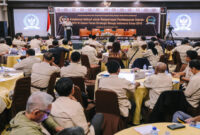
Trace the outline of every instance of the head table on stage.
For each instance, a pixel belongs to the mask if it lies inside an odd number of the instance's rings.
[[[133,124],[140,124],[140,119],[141,109],[143,101],[146,97],[147,95],[148,97],[148,92],[147,88],[144,87],[143,83],[145,80],[145,78],[141,79],[139,79],[135,78],[135,82],[139,82],[141,85],[135,90],[134,94],[128,93],[127,92],[127,97],[128,95],[129,99],[133,99],[135,102],[136,106],[133,120]],[[108,75],[108,72],[106,71],[102,71],[104,72],[99,73],[97,76],[95,84],[95,91],[98,90],[98,83],[100,78],[104,77],[104,75]],[[179,84],[180,80],[176,78],[173,78],[173,90],[178,90],[179,88]],[[122,69],[121,68],[120,73],[126,73],[133,74],[131,70],[132,69]],[[143,71],[142,69],[141,72]]]

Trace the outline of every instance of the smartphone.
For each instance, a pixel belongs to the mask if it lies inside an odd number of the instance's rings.
[[[185,126],[181,124],[177,123],[177,124],[168,125],[167,127],[172,130],[183,128],[185,128]]]

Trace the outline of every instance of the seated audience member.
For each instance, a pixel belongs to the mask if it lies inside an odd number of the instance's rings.
[[[10,53],[9,52],[10,47],[7,45],[6,46],[5,39],[4,38],[0,38],[0,56],[3,55]]]
[[[187,64],[186,60],[185,62],[186,53],[188,50],[192,50],[192,48],[189,44],[189,41],[186,39],[185,38],[182,42],[182,45],[176,47],[172,50],[173,54],[175,52],[179,52],[181,60],[181,61],[183,64]]]
[[[49,35],[48,38],[50,39],[46,40],[45,45],[48,46],[53,45],[53,43],[52,43],[54,39],[52,35]]]
[[[28,39],[25,40],[27,41],[23,41],[21,38],[19,32],[17,35],[16,33],[14,40],[13,39],[12,44],[17,46],[18,49],[20,49],[24,47],[27,43],[27,42]]]
[[[60,68],[54,63],[54,58],[52,53],[48,52],[46,53],[45,53],[43,57],[44,57],[44,58],[43,62],[39,63],[35,63],[32,67],[31,82],[31,90],[32,92],[40,90],[43,91],[47,90],[47,88],[51,75],[56,72],[60,72]]]
[[[27,76],[27,77],[31,75],[31,73],[32,67],[34,63],[40,63],[41,61],[41,59],[36,57],[35,56],[35,51],[32,49],[30,49],[26,51],[26,58],[21,61],[18,63],[14,65],[14,68],[17,70],[23,70],[25,76]]]
[[[129,113],[129,109],[132,114],[135,106],[133,102],[130,102],[126,94],[127,94],[128,91],[132,92],[136,91],[135,90],[140,84],[136,82],[135,85],[125,79],[119,78],[118,76],[120,72],[120,66],[118,62],[117,61],[111,60],[106,64],[108,72],[109,72],[110,76],[105,78],[101,78],[99,81],[99,88],[102,89],[106,89],[114,91],[118,96],[118,100],[119,104],[120,114],[124,117],[128,117]]]
[[[67,128],[56,134],[59,135],[85,135],[84,132],[83,128],[79,127],[74,127],[70,128]]]
[[[155,45],[156,50],[157,49],[159,57],[163,55],[163,53],[164,55],[163,50],[159,42],[157,41],[155,41],[154,43]]]
[[[48,116],[51,110],[51,109],[53,98],[52,96],[44,92],[34,92],[29,98],[27,102],[26,109],[25,111],[22,111],[17,114],[10,122],[11,130],[12,128],[10,135],[43,135],[45,134],[43,131],[40,123],[44,121],[47,125],[58,132],[62,130],[64,128],[62,128],[49,116]]]
[[[68,41],[67,40],[63,40],[62,44],[63,42],[63,44],[59,46],[69,50],[73,50],[73,47],[69,45],[68,46]]]
[[[176,77],[180,78],[181,76],[181,81],[184,81],[183,86],[183,90],[185,89],[190,79],[193,75],[193,73],[192,73],[190,68],[189,66],[189,62],[194,59],[197,59],[197,53],[196,51],[188,50],[186,53],[185,61],[187,62],[187,66],[183,72],[176,72],[178,73],[172,72],[172,74],[175,78]]]
[[[92,38],[92,40],[89,45],[91,45],[95,46],[98,53],[100,53],[103,49],[104,46],[97,41],[96,40],[96,35],[93,35]]]
[[[163,50],[164,51],[166,47],[166,41],[162,39],[160,34],[158,34],[156,35],[157,39],[157,40],[161,46]]]
[[[194,45],[194,46],[193,50],[196,51],[197,51],[199,57],[200,55],[200,42],[196,42]]]
[[[112,46],[115,41],[116,37],[114,36],[112,36],[108,39],[110,40],[106,43],[105,48],[107,51],[108,49],[108,47],[112,47]]]
[[[92,41],[92,34],[90,34],[89,37],[90,38],[83,43],[85,45],[90,45],[90,44]]]
[[[195,108],[198,107],[200,100],[200,85],[199,81],[200,77],[200,60],[195,60],[197,59],[190,61],[189,64],[190,69],[193,74],[193,76],[191,77],[189,82],[184,93],[188,102],[189,102],[191,106]]]
[[[56,65],[59,65],[60,61],[61,54],[62,52],[66,53],[67,52],[68,54],[69,50],[62,47],[59,47],[58,42],[57,40],[54,40],[53,43],[54,48],[52,48],[48,51],[52,53],[55,59],[54,62]]]
[[[64,39],[63,35],[62,37],[61,35],[59,39],[57,39],[60,46],[61,45],[62,45]]]
[[[155,70],[155,74],[151,76],[148,77],[144,82],[144,86],[149,89],[149,98],[150,98],[149,100],[145,102],[145,106],[151,109],[153,109],[155,104],[156,104],[157,100],[162,92],[166,91],[167,90],[172,90],[172,77],[169,75],[165,73],[166,69],[167,69],[167,65],[165,63],[159,62],[156,67]]]
[[[81,56],[79,52],[73,52],[71,56],[71,61],[70,65],[66,67],[62,67],[61,70],[60,75],[61,73],[61,77],[85,77],[87,73],[87,69],[86,67],[81,65],[80,60],[81,60]]]
[[[146,39],[146,38],[147,37],[143,36],[142,36],[140,41],[139,39],[138,45],[141,46],[146,45],[147,44]],[[134,47],[134,44],[133,45]]]
[[[42,45],[42,40],[39,35],[35,35],[35,38],[30,41],[30,45],[32,49],[37,48],[39,48],[39,50]]]
[[[97,58],[97,53],[96,49],[90,46],[91,45],[86,45],[82,48],[81,52],[83,52],[81,53],[88,56],[90,64],[93,65],[95,65],[99,63],[100,59]]]
[[[175,112],[174,116],[173,114],[173,118],[172,122],[179,123],[180,123],[178,119],[184,120],[186,123],[191,124],[189,123],[196,122],[194,123],[199,122],[200,122],[200,115],[195,117],[193,117],[181,111],[176,111],[178,112]]]
[[[112,46],[112,48],[109,52],[109,57],[117,58],[126,59],[127,59],[127,56],[125,52],[121,51],[121,47],[119,42],[114,42]]]
[[[73,83],[71,79],[64,77],[57,81],[55,88],[59,96],[56,100],[52,105],[52,107],[51,114],[54,120],[60,125],[65,128],[69,128],[73,127],[78,126],[84,129],[84,133],[88,135],[100,135],[101,131],[101,127],[103,122],[103,115],[99,113],[94,116],[91,122],[91,124],[88,123],[85,116],[83,107],[81,105],[73,96],[74,92]]]
[[[153,42],[149,42],[148,44],[148,48],[146,52],[144,54],[143,52],[143,57],[147,58],[151,65],[154,67],[156,66],[160,58],[158,54],[158,52],[156,48],[155,49],[155,44]]]

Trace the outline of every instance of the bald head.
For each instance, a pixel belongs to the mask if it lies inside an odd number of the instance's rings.
[[[167,67],[167,65],[165,63],[161,62],[159,62],[156,67],[157,72],[160,73],[164,73],[166,71]]]

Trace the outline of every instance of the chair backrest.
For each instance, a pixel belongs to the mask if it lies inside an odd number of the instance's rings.
[[[105,113],[112,114],[120,116],[119,104],[118,103],[118,98],[117,94],[113,91],[109,90],[103,90],[99,89],[101,90],[97,90],[95,94],[96,98],[96,112]]]
[[[100,29],[92,29],[92,35],[101,35],[101,33]]]
[[[61,52],[60,56],[59,65],[58,65],[60,68],[64,66],[65,56],[65,52],[63,52],[65,51]]]
[[[84,106],[82,96],[81,91],[79,87],[75,85],[74,88],[74,95],[73,96],[78,100],[76,101],[80,102],[81,105]]]
[[[88,67],[86,68],[90,69],[90,65],[88,56],[84,54],[81,54],[81,63],[82,65]]]
[[[124,36],[124,29],[116,29],[116,34],[115,32],[116,36]]]
[[[82,92],[85,92],[85,88],[84,79],[83,77],[68,77],[73,81],[74,85],[78,86]]]
[[[85,36],[89,36],[90,33],[91,35],[91,32],[86,29],[80,29],[79,32],[80,37]]]
[[[136,34],[136,29],[130,29],[127,31],[125,31],[125,35],[128,36],[134,36],[132,35]]]
[[[113,29],[104,29],[104,33],[108,32],[111,33],[115,33],[111,30]]]
[[[47,90],[47,93],[53,96],[55,100],[54,86],[55,87],[56,78],[60,76],[60,75],[61,74],[56,72],[52,74],[50,78]]]
[[[146,65],[146,67],[150,66],[150,64],[147,58],[139,58],[135,60],[131,67],[134,68],[138,68],[143,69],[143,66]]]
[[[109,56],[108,61],[113,60],[118,61],[122,69],[126,68],[125,67],[123,63],[121,58],[114,57],[110,57]]]
[[[17,80],[15,85],[13,97],[13,101],[11,107],[11,116],[13,119],[17,113],[26,109],[26,104],[29,97],[31,93],[30,91],[31,83],[31,78],[29,77],[23,77],[25,78],[21,78]]]

